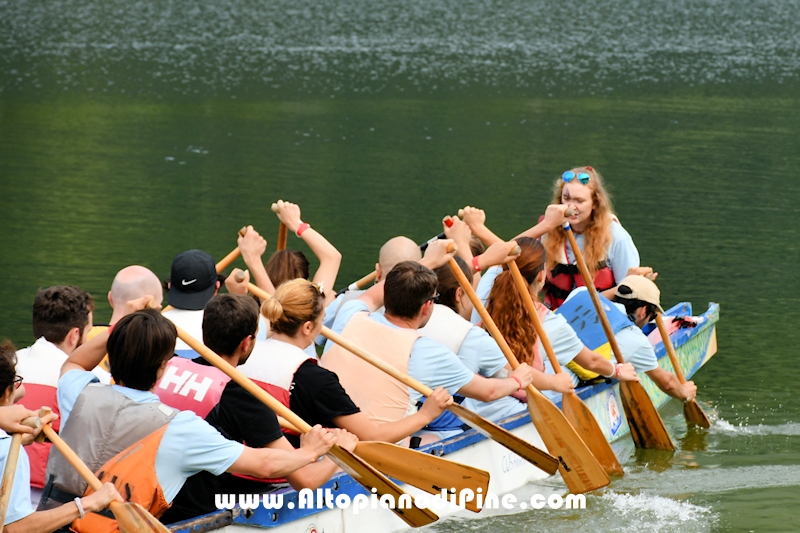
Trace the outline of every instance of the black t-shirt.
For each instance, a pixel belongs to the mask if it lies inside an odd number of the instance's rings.
[[[231,380],[224,389],[219,402],[207,415],[206,421],[220,432],[225,438],[243,443],[252,448],[260,448],[282,437],[283,433],[274,412],[236,383]],[[203,470],[188,479],[174,500],[172,507],[161,517],[162,523],[173,523],[216,511],[215,495],[219,493],[233,493],[233,489],[239,481],[248,487],[248,493],[258,492],[253,487],[263,487],[261,492],[268,492],[269,486],[260,482],[255,485],[227,473],[217,476]],[[197,364],[207,364],[203,359],[194,359]]]
[[[294,376],[290,398],[290,406],[291,410],[310,425],[320,424],[324,427],[337,427],[332,420],[339,416],[355,414],[361,412],[342,387],[335,373],[319,366],[313,360],[306,360],[297,370]],[[291,435],[286,436],[295,447],[299,446],[299,438]]]

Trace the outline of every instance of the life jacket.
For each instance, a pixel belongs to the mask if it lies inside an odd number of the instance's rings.
[[[583,290],[575,293],[572,297],[559,307],[556,313],[564,317],[575,332],[583,344],[594,351],[611,361],[612,352],[610,344],[597,314],[588,290]],[[601,295],[598,295],[614,335],[624,328],[634,324],[625,313],[619,310],[616,305]],[[582,381],[590,381],[600,377],[598,374],[585,369],[573,361],[565,365],[576,374]]]
[[[551,309],[555,310],[564,302],[571,291],[578,287],[586,286],[577,264],[566,264],[568,260],[567,248],[565,241],[563,262],[559,261],[552,270],[548,271],[545,286],[545,301]],[[594,277],[594,285],[599,293],[615,286],[614,274],[604,259],[596,265]]]
[[[164,426],[122,451],[103,465],[97,475],[101,483],[111,482],[127,502],[138,503],[158,519],[170,506],[166,500],[156,474],[156,458],[159,446],[168,426]],[[119,529],[116,520],[97,513],[87,513],[84,518],[75,520],[70,528],[77,533],[118,533]],[[84,496],[88,496],[95,491],[88,486]]]
[[[292,384],[296,371],[305,361],[310,360],[317,364],[317,359],[311,356],[298,347],[275,339],[269,339],[262,341],[258,341],[248,359],[244,365],[239,366],[240,371],[287,408],[290,408],[290,401]],[[285,482],[286,478],[262,478],[241,474],[233,474],[234,476],[267,484]],[[283,433],[297,435],[294,431],[283,429]]]
[[[331,349],[326,352],[321,361],[321,366],[337,374],[340,383],[355,404],[372,420],[377,423],[392,422],[403,419],[412,408],[408,387],[342,347],[334,343]],[[342,332],[342,336],[402,372],[407,373],[409,360],[415,342],[422,335],[416,330],[392,327],[373,321],[364,311],[353,315]]]
[[[180,410],[188,410],[194,412],[201,418],[205,418],[212,408],[218,404],[224,389],[230,378],[216,367],[198,364],[188,359],[181,357],[173,357],[168,363],[163,374],[155,385],[154,392],[163,403]]]
[[[93,472],[98,472],[111,459],[165,426],[180,412],[159,402],[135,402],[110,386],[93,383],[86,386],[79,396],[61,433],[63,439]],[[88,484],[55,447],[51,452],[47,467],[47,481],[39,506],[39,510],[51,509],[85,494]],[[123,483],[129,480],[120,478],[121,487],[120,492],[124,498],[128,498],[128,491]],[[158,483],[155,477],[149,485],[137,485],[139,477],[131,487],[144,489]],[[145,491],[139,498],[153,498],[154,491]],[[95,528],[83,530],[95,532]],[[134,462],[134,469],[140,466]],[[134,497],[132,488],[129,493]]]
[[[426,326],[417,330],[421,335],[429,338],[438,343],[443,345],[452,352],[457,354],[467,335],[473,327],[472,323],[462,317],[450,308],[442,304],[435,304],[430,318]]]
[[[67,355],[57,347],[42,337],[30,347],[17,352],[17,360],[16,373],[24,378],[26,395],[18,402],[30,410],[37,410],[44,405],[50,407],[55,414],[60,415],[57,399],[57,386],[60,375],[60,369],[66,359]],[[45,484],[45,474],[51,443],[34,443],[26,446],[30,464],[30,485],[37,488],[43,488]],[[51,425],[53,430],[58,432],[60,428],[60,418],[56,418]]]

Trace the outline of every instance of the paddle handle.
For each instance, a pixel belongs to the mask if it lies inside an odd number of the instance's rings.
[[[683,373],[676,353],[665,325],[661,314],[657,312],[655,318],[657,326],[661,335],[662,340],[671,362],[674,368],[675,374],[681,384],[684,384],[686,381]]]
[[[22,439],[22,434],[12,434],[10,446],[3,475],[2,482],[0,485],[0,532],[2,532],[7,512],[16,471]]]
[[[353,283],[346,288],[349,290],[358,290],[362,289],[371,283],[375,280],[377,275],[377,271],[373,271],[373,272],[365,276]]]
[[[532,320],[535,330],[540,340],[550,362],[553,368],[556,373],[561,373],[562,369],[555,355],[551,344],[544,329],[529,290],[528,285],[521,273],[518,266],[514,260],[509,263],[509,269],[523,301],[525,307]]]
[[[284,223],[280,221],[277,242],[277,250],[283,250],[286,248],[288,232],[288,229]],[[271,212],[278,213],[278,207],[276,203],[271,203]]]
[[[239,249],[237,245],[237,247],[229,253],[216,264],[216,269],[217,273],[221,273],[236,259],[242,254]],[[238,232],[239,235],[244,236],[247,231],[247,227],[242,227]]]
[[[587,265],[579,248],[569,223],[562,225],[569,241],[577,262],[586,287],[589,292],[597,314],[615,357],[618,363],[625,363],[624,359],[609,322],[608,318],[605,313],[593,280],[589,272]]]

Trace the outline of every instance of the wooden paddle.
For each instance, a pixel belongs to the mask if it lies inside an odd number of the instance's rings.
[[[649,396],[641,383],[636,381],[619,381],[619,387],[621,399],[634,443],[637,448],[668,450],[673,451],[675,447],[658,412]],[[625,362],[601,302],[593,281],[568,221],[563,226],[578,264],[583,279],[616,359],[619,364]]]
[[[497,425],[483,418],[458,404],[454,403],[447,409],[482,434],[494,440],[522,457],[549,474],[553,474],[557,469],[557,459],[542,451]],[[382,370],[406,385],[416,390],[426,397],[433,392],[430,388],[354,344],[323,325],[322,335]],[[262,299],[272,298],[267,293],[250,282],[248,286],[249,291]]]
[[[130,502],[122,503],[114,501],[109,504],[109,508],[114,515],[121,533],[169,533],[171,532],[143,507],[139,504]],[[102,489],[103,484],[78,456],[60,437],[49,425],[45,424],[42,428],[44,434],[66,459],[87,482],[93,490],[98,491]]]
[[[458,404],[454,403],[447,408],[448,410],[485,436],[492,439],[550,475],[554,474],[558,467],[558,460],[554,457],[486,419]],[[427,397],[433,393],[432,389],[377,357],[359,347],[347,339],[323,326],[322,335],[339,345],[408,386]]]
[[[0,485],[0,533],[3,531],[14,480],[20,451],[23,434],[19,433],[14,433],[11,437],[11,441],[3,474],[2,482]],[[37,430],[41,425],[38,417],[31,417],[21,422]]]
[[[210,349],[177,326],[178,336],[207,361],[218,368],[243,388],[279,415],[287,420],[302,433],[308,432],[311,428],[308,424]],[[390,480],[360,457],[334,444],[328,453],[331,459],[370,492],[374,487],[379,498],[383,495],[389,495],[396,504],[406,493]],[[391,510],[411,527],[420,527],[437,521],[439,516],[427,509],[421,509],[415,505],[407,509],[392,508]]]
[[[443,488],[455,488],[457,495],[464,488],[471,490],[472,494],[487,493],[490,473],[473,467],[460,464],[441,457],[385,442],[377,441],[359,441],[354,451],[357,455],[371,464],[386,475],[435,495],[440,495]],[[282,428],[299,433],[298,429],[281,417],[277,417]],[[465,502],[465,508],[473,512],[480,512],[477,501]]]
[[[660,313],[657,313],[655,319],[663,342],[675,371],[676,376],[682,385],[686,382],[680,363],[662,317]],[[711,424],[707,416],[695,399],[684,402],[684,416],[687,422],[704,428],[710,428]]]
[[[592,452],[595,457],[609,475],[623,476],[624,472],[609,443],[591,411],[574,391],[562,394],[562,409],[564,415]],[[537,311],[526,281],[523,277],[515,261],[510,261],[509,266],[512,276],[544,349],[554,370],[558,374],[562,372]]]
[[[529,410],[532,420],[549,451],[559,458],[558,468],[570,492],[577,494],[594,490],[610,484],[610,479],[601,465],[559,409],[545,396],[530,384],[526,389]],[[449,265],[462,288],[469,297],[487,329],[506,357],[512,369],[518,368],[519,363],[491,317],[476,294],[470,282],[454,259],[449,259]]]

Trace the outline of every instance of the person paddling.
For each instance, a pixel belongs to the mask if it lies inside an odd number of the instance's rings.
[[[73,352],[62,367],[59,381],[58,396],[62,419],[62,438],[102,480],[110,480],[125,492],[127,500],[138,503],[158,518],[167,509],[187,478],[203,469],[217,475],[230,472],[266,478],[285,475],[314,462],[336,442],[336,435],[318,426],[301,439],[301,447],[297,450],[254,449],[224,438],[217,430],[193,413],[174,409],[162,404],[151,390],[175,351],[176,328],[158,310],[142,308],[151,300],[150,296],[128,303],[131,313],[116,323],[112,331],[102,333]],[[45,510],[92,492],[59,452],[52,450],[47,467],[47,482],[39,508]],[[116,524],[112,517],[96,513],[90,513],[72,523],[72,529],[78,532],[115,531]],[[87,369],[95,366],[107,351],[115,386],[101,385]]]
[[[293,447],[284,436],[274,412],[236,383],[228,379],[220,396],[206,409],[207,403],[199,402],[194,390],[188,394],[195,402],[187,405],[185,397],[170,387],[166,389],[155,387],[160,399],[169,406],[184,407],[201,406],[205,420],[227,438],[257,448],[267,448],[291,451]],[[305,488],[315,489],[327,481],[338,468],[328,457],[288,474],[285,479],[266,479],[236,476],[228,473],[217,476],[205,471],[196,474],[187,481],[174,500],[171,508],[161,517],[163,522],[172,523],[216,511],[215,494],[266,493],[286,485],[286,480],[297,490]],[[203,343],[234,367],[245,363],[253,350],[259,315],[259,307],[252,296],[223,294],[213,297],[205,307],[203,317]],[[223,373],[199,356],[190,362],[192,375],[185,381],[194,383],[215,382]],[[359,440],[345,430],[334,429],[338,444],[351,452]]]
[[[112,484],[106,483],[101,490],[85,497],[73,500],[50,510],[34,512],[31,502],[29,459],[24,448],[19,451],[15,473],[2,530],[8,533],[49,533],[69,524],[74,520],[83,516],[85,512],[101,511],[112,501],[124,501]],[[13,402],[14,393],[23,380],[16,375],[14,366],[16,361],[15,348],[9,341],[2,341],[0,345],[0,409],[9,410]],[[0,429],[0,468],[4,470],[9,455],[11,435]],[[57,415],[52,412],[40,419],[42,424],[51,423],[57,419]],[[28,445],[41,429],[23,437],[23,443]],[[33,412],[23,413],[19,412],[24,416]]]
[[[304,351],[322,331],[322,314],[325,300],[320,287],[304,279],[294,279],[280,284],[273,298],[262,304],[261,312],[271,323],[272,337],[264,342],[259,342],[247,362],[241,369],[243,373],[309,423],[318,423],[328,427],[337,427],[346,429],[363,440],[380,440],[388,442],[398,442],[431,422],[443,411],[450,401],[450,395],[441,388],[435,392],[429,404],[405,418],[407,403],[403,404],[401,416],[377,420],[367,416],[341,385],[337,374],[317,364],[317,360]]]

